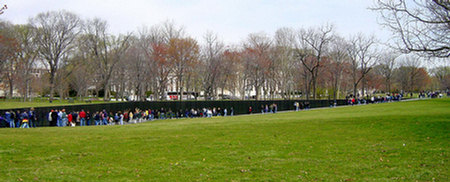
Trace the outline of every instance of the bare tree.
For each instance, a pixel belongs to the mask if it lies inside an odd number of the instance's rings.
[[[149,28],[145,26],[139,29],[136,42],[135,40],[136,51],[143,56],[142,58],[146,66],[146,70],[150,74],[143,75],[155,97],[155,99],[160,99],[165,95],[166,83],[167,77],[160,79],[160,68],[159,64],[160,58],[166,58],[166,47],[160,26],[154,26]],[[171,70],[167,69],[167,73]],[[166,71],[165,69],[162,71]]]
[[[386,53],[382,53],[382,55],[379,60],[379,66],[378,64],[375,68],[375,72],[383,77],[385,86],[385,92],[391,92],[392,90],[391,88],[393,79],[395,66],[396,64],[396,60],[399,56],[400,55],[394,52],[384,52]]]
[[[0,7],[0,15],[1,15],[6,11],[4,10],[8,9],[7,5],[5,3],[4,5]]]
[[[155,95],[155,99],[162,100],[166,99],[167,93],[167,88],[170,80],[169,80],[173,73],[173,63],[170,57],[169,52],[169,48],[170,40],[175,39],[181,39],[184,35],[184,29],[181,27],[177,27],[173,22],[167,21],[160,24],[156,25],[149,28],[145,27],[141,28],[138,33],[139,39],[138,43],[140,50],[144,53],[145,57],[146,63],[149,67],[151,74],[147,74],[147,79],[150,83]]]
[[[450,66],[441,66],[433,68],[431,71],[430,71],[437,80],[439,84],[439,89],[443,91],[450,89]]]
[[[167,20],[162,23],[156,26],[157,29],[159,29],[159,33],[160,33],[164,41],[164,42],[168,44],[172,39],[181,38],[186,36],[184,28],[182,26],[178,26],[172,21]]]
[[[170,62],[172,62],[173,70],[173,74],[177,81],[176,82],[177,89],[180,95],[179,100],[182,100],[184,89],[185,76],[190,69],[195,66],[195,62],[198,60],[199,52],[199,48],[197,43],[194,39],[190,38],[186,38],[180,39],[171,39],[169,43],[168,52]]]
[[[132,79],[130,87],[134,89],[134,93],[137,97],[137,99],[142,101],[146,99],[146,92],[148,87],[150,72],[150,65],[147,61],[145,51],[144,53],[140,47],[140,40],[134,37],[130,40],[131,45],[129,49],[127,50],[126,55],[123,59],[127,63],[121,66],[126,66],[129,75]]]
[[[277,86],[279,87],[279,91],[282,98],[286,99],[290,99],[290,95],[292,91],[294,83],[294,72],[295,70],[293,66],[294,64],[294,57],[293,42],[295,38],[294,30],[287,28],[279,28],[275,33],[274,42],[275,40],[275,47],[274,52],[275,56],[277,73],[275,77],[277,81]]]
[[[59,76],[55,78],[55,89],[57,92],[58,93],[60,102],[61,102],[68,96],[69,86],[69,77],[65,76],[67,75],[71,75],[72,69],[68,68],[71,66],[67,64],[68,65],[61,65],[60,69],[58,69],[58,71],[57,75],[66,75],[64,76]]]
[[[39,14],[35,17],[30,19],[29,23],[36,28],[36,32],[37,36],[36,41],[39,47],[38,51],[41,57],[45,60],[44,64],[48,65],[50,72],[50,101],[52,101],[55,87],[55,78],[57,75],[60,64],[61,58],[68,55],[70,51],[74,48],[74,43],[76,38],[80,32],[80,28],[81,22],[80,18],[75,14],[65,11],[51,11]]]
[[[396,72],[396,79],[399,84],[402,91],[412,92],[413,91],[418,87],[420,79],[420,70],[421,64],[422,64],[419,58],[409,55],[405,55],[400,63],[399,61],[399,67]]]
[[[261,94],[261,90],[264,86],[267,79],[267,72],[269,69],[271,61],[270,59],[270,55],[272,47],[272,40],[266,34],[261,33],[257,34],[249,34],[247,41],[244,45],[245,49],[246,60],[244,60],[248,63],[246,70],[250,73],[246,75],[250,78],[251,87],[255,90],[255,98],[256,100],[260,99]]]
[[[298,57],[306,71],[308,72],[307,80],[308,84],[306,91],[307,100],[309,98],[310,87],[312,85],[313,99],[316,99],[316,93],[317,79],[322,60],[327,48],[328,44],[332,41],[333,35],[333,29],[334,29],[332,25],[326,25],[316,28],[311,28],[307,30],[301,29],[298,34],[298,40],[296,44],[296,49]]]
[[[340,86],[343,79],[343,75],[347,65],[348,65],[349,59],[347,52],[347,48],[348,44],[345,39],[339,36],[335,36],[331,42],[330,43],[330,49],[329,56],[331,60],[329,61],[331,61],[327,66],[329,67],[328,71],[330,72],[330,76],[331,86],[333,93],[333,98],[335,103],[338,101],[335,101],[339,98]]]
[[[85,97],[89,87],[92,83],[93,73],[95,73],[95,69],[92,69],[91,65],[84,64],[80,64],[75,66],[70,78],[69,77],[69,81],[73,88],[77,91],[77,95],[79,98],[79,100],[82,100],[84,96]]]
[[[201,71],[203,80],[202,79],[204,94],[205,92],[205,98],[209,99],[210,98],[214,98],[217,94],[216,90],[218,86],[218,82],[222,81],[219,77],[224,76],[221,72],[223,68],[221,66],[223,62],[222,57],[225,47],[223,43],[219,41],[217,35],[210,32],[207,32],[204,37],[205,41],[205,45],[203,46],[202,53],[202,57],[201,61],[203,62],[203,66]]]
[[[96,62],[100,71],[103,82],[104,100],[109,100],[110,96],[110,83],[112,76],[112,74],[116,66],[123,57],[130,44],[129,44],[128,40],[131,34],[125,35],[114,36],[109,34],[107,30],[108,26],[106,21],[97,18],[92,20],[88,21],[85,27],[85,33],[89,36],[87,43],[90,47],[91,53],[93,58]]]
[[[446,0],[399,0],[395,1],[387,0],[377,0],[375,4],[371,9],[379,12],[383,21],[381,24],[388,28],[394,33],[397,40],[397,48],[406,53],[413,52],[417,52],[424,56],[447,58],[450,56],[450,16],[449,12],[450,8],[450,3]]]
[[[23,101],[26,101],[31,94],[31,89],[30,82],[32,78],[31,72],[35,65],[38,55],[38,48],[36,44],[36,32],[34,28],[29,25],[16,25],[14,29],[15,29],[15,34],[16,38],[19,42],[21,52],[18,52],[19,72],[20,77],[22,80],[21,85],[23,85]]]
[[[8,85],[9,91],[5,91],[10,99],[13,95],[13,92],[15,87],[19,69],[20,65],[18,61],[18,55],[21,51],[20,43],[17,39],[15,35],[14,25],[8,22],[0,22],[0,83],[6,83]],[[6,82],[3,81],[5,78]]]
[[[241,59],[239,52],[237,51],[231,50],[229,49],[224,51],[222,58],[221,69],[221,73],[223,74],[221,82],[224,88],[231,92],[232,96],[235,97],[237,91],[238,93],[239,91],[239,86],[240,81],[239,76],[242,74],[239,74],[243,71],[240,69]]]
[[[360,33],[349,41],[350,45],[346,48],[350,59],[351,69],[351,73],[353,84],[353,94],[355,98],[357,95],[358,84],[362,83],[362,91],[361,96],[365,97],[365,86],[366,76],[371,70],[376,63],[377,58],[375,54],[375,45],[376,41],[374,36],[370,36],[368,37]]]
[[[89,38],[86,34],[81,34],[78,38],[76,42],[77,48],[74,52],[73,57],[69,60],[71,65],[73,66],[68,80],[71,86],[77,93],[79,100],[82,100],[87,94],[89,87],[93,86],[96,80],[98,80],[97,70],[95,66],[94,61],[91,54],[89,54],[90,48],[86,43]]]

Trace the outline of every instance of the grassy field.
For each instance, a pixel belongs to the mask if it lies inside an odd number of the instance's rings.
[[[188,119],[157,121],[134,125],[63,128],[0,129],[0,180],[5,181],[188,181],[313,181],[319,180],[334,181],[445,181],[449,181],[450,123],[450,99],[427,100],[314,110],[263,115],[250,115],[204,119]]]

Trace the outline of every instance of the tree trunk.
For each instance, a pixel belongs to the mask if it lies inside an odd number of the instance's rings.
[[[363,77],[362,80],[362,92],[361,97],[364,98],[365,96],[365,84],[366,86],[365,80],[366,82],[365,77]]]
[[[28,90],[28,97],[29,95],[28,99],[30,103],[32,100],[32,96],[31,92],[32,94],[32,89],[30,85],[28,84],[29,89]]]
[[[109,97],[108,96],[109,82],[110,81],[106,81],[104,85],[104,99],[102,100],[107,101]]]
[[[29,83],[28,79],[26,79],[25,84],[25,92],[23,93],[25,93],[23,98],[23,102],[27,102],[26,101],[28,97],[29,91]]]
[[[49,101],[51,102],[53,101],[54,89],[54,81],[55,75],[54,71],[51,70],[50,77],[50,96]]]
[[[13,97],[13,82],[14,82],[12,78],[10,78],[9,81],[9,98],[12,99]]]
[[[387,92],[389,92],[390,94],[391,90],[391,84],[389,79],[387,82]]]
[[[313,92],[313,100],[316,100],[316,80],[315,76],[312,80]]]

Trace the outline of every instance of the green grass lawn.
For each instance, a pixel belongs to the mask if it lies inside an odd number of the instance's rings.
[[[449,181],[450,99],[436,99],[415,101],[293,112],[264,115],[239,116],[223,118],[167,120],[131,125],[64,128],[0,129],[0,180],[5,181],[169,181],[312,181],[318,180],[335,181]]]

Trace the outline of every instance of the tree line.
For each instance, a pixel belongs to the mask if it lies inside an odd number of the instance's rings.
[[[427,69],[419,57],[402,53],[383,45],[373,36],[360,33],[346,37],[339,35],[332,24],[296,29],[287,27],[278,29],[273,36],[263,33],[251,33],[238,45],[226,45],[215,33],[207,32],[200,41],[188,35],[182,27],[168,21],[156,25],[140,28],[132,33],[115,35],[110,32],[108,22],[99,18],[82,19],[76,14],[62,10],[41,13],[29,19],[28,24],[14,24],[4,21],[0,21],[0,82],[8,97],[12,97],[14,90],[18,90],[25,100],[30,99],[32,94],[49,95],[51,101],[56,94],[62,99],[74,93],[81,99],[91,94],[98,96],[102,94],[105,101],[111,98],[122,99],[134,94],[140,100],[144,100],[151,95],[156,100],[166,100],[168,91],[175,90],[179,95],[178,99],[183,99],[183,93],[203,93],[199,95],[189,95],[190,99],[196,99],[200,96],[206,99],[223,99],[226,91],[240,99],[289,99],[301,96],[306,99],[332,98],[337,99],[348,95],[359,96],[372,95],[373,91],[388,92],[416,92],[424,90],[447,90],[450,85],[450,66],[443,66]],[[37,70],[44,70],[43,74],[36,75]]]

